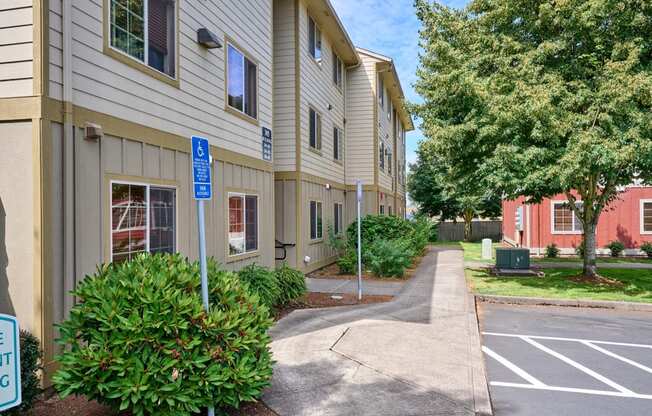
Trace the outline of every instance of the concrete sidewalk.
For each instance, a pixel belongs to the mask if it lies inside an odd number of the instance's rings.
[[[468,293],[464,277],[462,251],[432,247],[413,277],[393,302],[372,305],[295,311],[280,321],[271,331],[273,352],[276,362],[272,384],[263,397],[264,402],[282,416],[321,415],[363,416],[368,415],[406,416],[491,414],[491,410],[473,297]]]
[[[309,292],[314,292],[340,294],[346,293],[351,294],[357,294],[358,288],[357,280],[349,279],[306,278],[307,287]],[[391,281],[363,281],[363,294],[374,295],[384,295],[395,296],[399,294],[407,281],[403,282]]]

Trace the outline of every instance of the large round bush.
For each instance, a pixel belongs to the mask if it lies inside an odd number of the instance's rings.
[[[363,246],[376,240],[382,239],[389,240],[399,238],[404,238],[408,237],[412,234],[413,229],[409,221],[397,216],[375,215],[368,215],[362,218],[361,225],[361,237]],[[353,246],[357,246],[357,222],[353,221],[347,229],[347,240]]]
[[[179,255],[142,255],[128,263],[105,265],[82,282],[74,293],[79,302],[71,311],[69,319],[60,326],[60,342],[67,347],[58,359],[61,365],[53,380],[61,396],[83,395],[119,410],[129,410],[135,415],[177,416],[198,413],[209,404],[217,407],[236,406],[259,397],[271,378],[272,366],[267,331],[272,323],[267,309],[246,291],[234,274],[220,270],[213,260],[208,263],[211,310],[207,315],[201,300],[199,263],[190,263]]]

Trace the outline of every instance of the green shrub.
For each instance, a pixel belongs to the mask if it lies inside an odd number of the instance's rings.
[[[307,292],[305,277],[305,275],[301,272],[288,266],[287,262],[283,262],[282,265],[275,270],[276,278],[280,289],[279,304],[285,304],[302,296]]]
[[[398,277],[403,276],[406,268],[410,266],[414,253],[410,247],[411,242],[407,240],[401,239],[389,240],[381,239],[375,241],[369,246],[368,253],[369,260],[365,265],[376,275],[380,277]]]
[[[281,290],[275,273],[264,267],[252,264],[243,268],[237,272],[240,279],[244,283],[251,293],[257,295],[261,303],[269,308],[271,308],[278,304],[281,294]]]
[[[622,254],[625,249],[625,245],[621,242],[616,240],[611,242],[607,245],[604,247],[609,249],[611,257],[618,257]]]
[[[204,311],[200,291],[199,264],[190,262],[177,255],[140,255],[130,262],[101,266],[96,273],[80,283],[74,293],[79,302],[70,312],[70,317],[60,327],[60,343],[66,347],[58,358],[60,369],[52,379],[61,396],[82,395],[118,410],[129,410],[133,415],[177,416],[195,414],[210,405],[220,408],[228,406],[237,407],[243,402],[255,400],[269,384],[272,373],[272,363],[267,332],[272,324],[268,309],[260,305],[256,296],[250,294],[234,274],[219,269],[215,261],[209,258],[208,273],[211,313]]]
[[[575,251],[577,255],[581,258],[584,258],[585,248],[585,244],[583,240],[580,244],[575,247]]]
[[[434,228],[432,223],[427,217],[421,217],[409,222],[412,228],[411,232],[408,237],[411,243],[411,247],[416,255],[421,254],[429,242],[432,230]]]
[[[644,242],[640,247],[641,251],[643,251],[647,256],[652,258],[652,243],[648,242]]]
[[[21,329],[20,334],[20,349],[21,387],[22,403],[18,406],[1,413],[4,415],[13,416],[24,415],[32,408],[36,398],[42,391],[40,387],[40,381],[38,376],[38,372],[41,368],[40,366],[42,357],[42,353],[39,340],[27,331]]]
[[[361,238],[363,246],[380,239],[386,239],[388,240],[411,235],[413,231],[413,227],[410,222],[402,218],[396,216],[374,215],[368,215],[362,218],[361,225]],[[349,241],[351,246],[357,246],[357,222],[353,221],[347,229],[347,241]]]
[[[355,274],[357,271],[357,252],[355,247],[349,247],[345,252],[337,261],[338,266],[340,274]]]
[[[554,243],[551,244],[546,246],[545,257],[550,258],[556,258],[558,257],[560,253],[560,248],[559,250],[558,246]]]

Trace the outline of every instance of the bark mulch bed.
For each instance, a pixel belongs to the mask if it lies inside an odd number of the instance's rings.
[[[411,278],[425,256],[420,256],[415,258],[412,265],[406,270],[403,277],[384,277],[382,278],[375,275],[369,271],[363,271],[362,278],[366,281],[391,282],[405,282]],[[337,263],[333,263],[333,264],[326,266],[307,275],[307,277],[312,278],[328,279],[349,280],[357,279],[357,274],[341,274]]]
[[[55,395],[48,399],[38,402],[32,410],[25,416],[129,416],[129,413],[117,413],[93,401],[89,401],[83,397],[71,397],[61,400]],[[341,299],[332,299],[333,294],[321,293],[309,293],[298,300],[276,311],[275,320],[280,319],[294,310],[301,309],[316,308],[385,302],[392,301],[393,296],[379,296],[365,295],[360,303],[357,299],[357,296],[352,294],[340,294]],[[230,416],[279,416],[262,402],[245,404],[239,410],[231,410],[226,413]]]

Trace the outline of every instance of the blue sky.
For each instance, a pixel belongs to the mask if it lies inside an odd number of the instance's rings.
[[[413,0],[330,0],[347,30],[355,45],[389,56],[393,58],[407,99],[413,102],[419,102],[419,96],[414,92],[413,85],[416,79],[416,70],[418,63],[418,32],[420,24],[414,13]],[[407,161],[411,163],[415,160],[415,152],[418,142],[424,136],[418,129],[409,133],[407,139]],[[469,0],[444,0],[440,2],[452,7],[460,8],[465,6]]]

